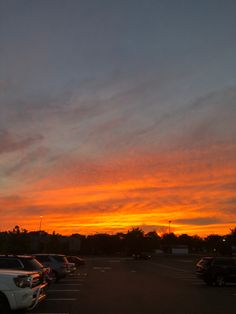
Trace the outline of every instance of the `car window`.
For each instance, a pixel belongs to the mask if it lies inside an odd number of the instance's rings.
[[[58,262],[63,263],[67,263],[68,262],[65,256],[58,255],[54,255],[53,258]]]
[[[36,260],[37,259],[31,258],[22,258],[21,261],[24,266],[25,269],[30,270],[38,270],[42,269],[43,265]]]
[[[10,269],[22,269],[23,267],[19,260],[15,259],[16,258],[12,259],[8,258],[9,259],[0,259],[0,268],[3,269],[3,268]]]
[[[44,262],[50,262],[50,258],[46,255],[38,255],[40,256],[36,256],[36,258],[38,261],[43,263]]]

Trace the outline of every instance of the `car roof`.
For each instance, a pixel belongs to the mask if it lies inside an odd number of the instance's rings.
[[[51,254],[43,253],[39,253],[41,254],[34,254],[34,256],[63,256],[63,257],[66,255],[62,254],[55,254],[51,253],[53,254],[49,253]]]
[[[227,256],[215,256],[209,257],[210,256],[206,257],[202,257],[199,261],[199,262],[204,260],[207,261],[225,261],[234,260],[235,262],[236,258],[232,256],[225,257]]]
[[[45,256],[51,255],[56,256],[66,256],[63,254],[49,253],[37,253],[33,255],[37,256],[35,255],[39,256],[38,255],[42,256],[40,255]]]
[[[229,257],[216,257],[213,259],[218,260],[234,260],[235,258],[231,256]]]
[[[34,257],[30,255],[9,255],[5,254],[7,255],[0,255],[0,258],[22,258],[31,259]]]

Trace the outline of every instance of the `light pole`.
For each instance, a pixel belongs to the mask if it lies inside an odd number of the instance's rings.
[[[39,232],[41,232],[41,230],[42,220],[43,216],[40,216],[40,221],[39,228]]]
[[[170,233],[170,227],[171,221],[169,219],[169,235]]]

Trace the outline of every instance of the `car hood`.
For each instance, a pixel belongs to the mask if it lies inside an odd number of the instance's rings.
[[[0,270],[0,274],[11,275],[23,275],[37,273],[37,271],[31,271],[17,270],[1,269]]]

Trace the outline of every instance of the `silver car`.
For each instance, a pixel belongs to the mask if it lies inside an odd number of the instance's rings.
[[[67,259],[65,255],[57,254],[36,254],[34,255],[37,260],[46,267],[50,267],[51,271],[51,273],[50,275],[55,282],[57,282],[61,279],[65,277],[66,277],[67,274],[70,273],[70,268],[71,268],[70,264]]]

